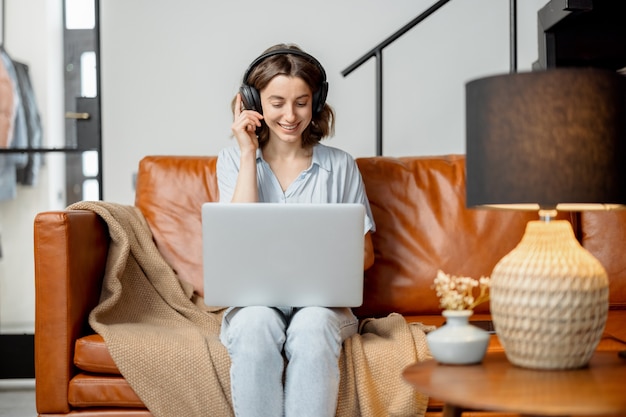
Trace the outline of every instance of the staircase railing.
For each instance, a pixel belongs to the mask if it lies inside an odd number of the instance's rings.
[[[383,50],[397,39],[445,5],[451,0],[439,0],[430,7],[361,57],[341,72],[344,78],[371,58],[376,58],[376,155],[380,156],[383,152],[383,66]],[[516,57],[517,57],[516,20],[517,0],[510,0],[510,42],[511,72],[515,72],[517,64]]]

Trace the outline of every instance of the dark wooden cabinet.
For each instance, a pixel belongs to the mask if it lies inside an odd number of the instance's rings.
[[[586,66],[605,68],[618,71],[626,68],[626,2],[619,0],[551,0],[542,8],[538,12],[538,60],[533,64],[533,69],[543,69],[556,67],[573,66],[577,67]]]

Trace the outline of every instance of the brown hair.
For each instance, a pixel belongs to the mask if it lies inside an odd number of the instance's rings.
[[[273,78],[279,75],[301,78],[310,88],[313,94],[318,91],[323,81],[323,75],[318,66],[300,55],[278,54],[269,57],[260,62],[249,74],[246,83],[260,92],[266,87]],[[320,112],[314,112],[311,122],[302,135],[302,147],[310,147],[316,144],[325,137],[332,136],[334,132],[335,116],[334,111],[329,104],[325,104]],[[263,120],[259,135],[258,133],[259,145],[262,149],[269,139],[269,129]],[[264,51],[263,54],[280,49],[289,49],[302,51],[297,45],[289,44],[277,44]],[[232,101],[233,111],[235,100]]]

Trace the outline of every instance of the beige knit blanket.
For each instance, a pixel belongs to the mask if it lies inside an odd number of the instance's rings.
[[[121,373],[154,416],[159,417],[188,416],[232,416],[229,379],[230,362],[226,349],[218,340],[222,311],[207,308],[201,299],[194,295],[191,286],[180,281],[159,253],[143,215],[136,207],[102,202],[82,202],[69,206],[71,210],[92,210],[107,223],[111,240],[100,302],[90,314],[89,322],[93,329],[103,337],[112,356]],[[393,314],[385,318],[366,320],[361,324],[359,333],[345,342],[340,361],[341,379],[337,416],[418,416],[426,413],[427,397],[414,391],[401,377],[402,370],[409,364],[430,358],[425,339],[424,326],[408,325],[401,315]]]

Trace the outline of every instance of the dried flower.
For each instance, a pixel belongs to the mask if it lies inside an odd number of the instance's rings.
[[[455,276],[447,274],[439,270],[434,280],[434,288],[440,300],[440,308],[447,310],[470,310],[489,299],[490,277],[481,277],[477,280],[470,277]],[[478,291],[477,297],[474,295]]]

